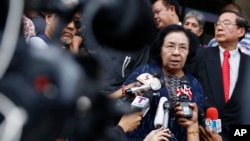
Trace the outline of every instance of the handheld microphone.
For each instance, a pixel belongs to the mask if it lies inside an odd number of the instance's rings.
[[[149,90],[151,89],[155,91],[155,90],[159,90],[163,85],[161,85],[165,83],[161,80],[157,78],[152,78],[149,84],[147,86],[146,84],[141,86],[137,87],[130,88],[125,90],[125,94],[131,96],[133,96],[135,92],[136,92],[147,89]]]
[[[164,107],[164,103],[168,100],[167,99],[166,97],[161,97],[159,101],[159,102],[156,113],[154,121],[154,126],[155,128],[159,128],[163,126],[164,120],[165,115],[163,105]]]
[[[145,85],[149,85],[152,81],[153,77],[154,76],[148,73],[143,73],[139,75],[136,79]]]
[[[143,96],[136,96],[132,103],[131,102],[131,106],[132,110],[139,111],[143,111],[143,118],[149,110],[150,108],[150,101],[152,100],[153,96],[153,91],[151,90],[148,91],[143,94]]]
[[[144,111],[144,115],[143,115],[144,117],[150,108],[150,102],[152,98],[155,94],[154,91],[158,90],[164,85],[164,81],[159,79],[148,73],[143,73],[137,77],[137,81],[138,80],[144,84],[144,85],[137,87],[135,87],[128,89],[125,90],[125,94],[130,97],[134,96],[134,93],[139,91],[147,89],[149,91],[144,92],[143,96],[136,96],[132,103],[131,102],[131,107],[134,109],[139,109]]]
[[[211,107],[207,109],[206,112],[206,118],[205,122],[206,126],[207,127],[211,130],[209,131],[215,131],[213,132],[220,133],[222,131],[221,124],[221,119],[218,119],[218,111],[215,107]]]
[[[198,121],[199,125],[200,125],[204,127],[206,127],[206,123],[205,125],[206,120],[206,116],[204,110],[198,107]]]
[[[169,113],[170,107],[171,109],[170,103],[168,100],[164,102],[163,107],[164,113],[163,126],[165,129],[168,128]]]
[[[188,118],[192,117],[192,110],[189,106],[190,100],[191,102],[192,96],[191,87],[187,85],[188,83],[188,81],[183,81],[185,80],[181,81],[181,86],[177,88],[176,92],[178,101],[180,102],[180,106],[181,106],[184,113],[183,117]]]

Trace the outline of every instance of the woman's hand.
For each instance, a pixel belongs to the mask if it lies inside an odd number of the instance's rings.
[[[160,129],[153,130],[148,134],[144,140],[145,141],[170,141],[167,139],[171,137],[171,133],[169,129],[159,128]]]
[[[196,127],[198,131],[198,108],[196,104],[197,103],[189,103],[189,107],[191,107],[192,111],[192,117],[188,118],[185,118],[183,117],[184,113],[181,106],[180,107],[179,103],[177,103],[175,108],[176,114],[178,118],[178,120],[177,118],[179,124],[184,127],[188,129],[189,128],[191,128],[195,126],[195,129]]]
[[[214,132],[211,132],[208,128],[200,126],[199,128],[200,130],[200,135],[203,140],[204,141],[222,141],[222,137],[218,134]]]

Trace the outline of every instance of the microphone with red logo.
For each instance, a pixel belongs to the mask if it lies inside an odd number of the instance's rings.
[[[215,107],[211,107],[207,109],[206,112],[206,118],[205,122],[206,128],[207,126],[210,130],[210,131],[214,132],[219,133],[222,131],[221,124],[221,119],[218,118],[218,111]]]
[[[133,99],[132,103],[130,104],[132,108],[132,110],[136,110],[136,111],[140,110],[144,111],[144,115],[146,114],[149,109],[150,102],[150,98],[151,100],[153,96],[157,96],[160,94],[156,93],[155,92],[155,91],[161,89],[164,85],[164,81],[156,77],[156,74],[152,75],[148,73],[143,73],[137,77],[137,80],[141,82],[143,85],[137,87],[133,87],[125,90],[125,95],[121,100],[120,98],[117,102],[117,106],[124,105],[124,103],[131,102],[131,99]],[[144,94],[141,96],[135,96],[136,91],[137,92],[140,92]]]
[[[136,96],[134,100],[132,101],[131,105],[132,109],[140,110],[144,111],[144,115],[143,115],[144,117],[150,108],[150,102],[154,95],[154,91],[161,89],[164,85],[164,81],[161,80],[153,75],[152,75],[148,73],[143,73],[137,77],[137,80],[144,84],[145,85],[143,85],[139,87],[135,87],[128,89],[127,89],[125,93],[130,93],[130,95],[138,91],[140,91],[146,89],[148,90],[142,94],[144,95],[140,96]]]
[[[152,89],[154,91],[158,90],[164,86],[164,81],[158,78],[155,74],[153,75],[152,75],[148,73],[142,73],[144,74],[140,74],[137,78],[137,80],[143,84],[144,85],[138,86],[140,87],[136,87],[130,88],[125,90],[125,94],[130,97],[133,97],[135,92],[136,92],[147,89],[147,90]]]

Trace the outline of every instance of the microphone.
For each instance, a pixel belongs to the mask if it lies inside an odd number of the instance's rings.
[[[168,100],[164,102],[163,107],[164,113],[163,126],[165,129],[168,128],[169,113],[170,107],[171,109],[170,103]]]
[[[154,121],[154,126],[155,128],[159,128],[163,126],[164,120],[165,115],[163,105],[164,107],[164,103],[168,100],[167,99],[166,97],[161,97],[159,101],[159,102],[156,113]]]
[[[150,85],[151,81],[152,82],[153,77],[154,76],[148,73],[143,73],[139,75],[136,79],[145,85]],[[159,78],[158,76],[157,78]]]
[[[131,96],[133,96],[135,92],[136,92],[147,89],[150,90],[151,90],[151,89],[155,91],[158,90],[164,86],[164,81],[155,77],[151,77],[153,76],[151,74],[150,83],[147,79],[147,82],[144,83],[147,83],[138,87],[136,87],[130,88],[125,90],[125,94]]]
[[[132,109],[142,110],[144,111],[144,115],[143,115],[144,117],[150,108],[150,102],[154,95],[156,95],[158,94],[153,92],[157,90],[158,90],[164,86],[164,81],[159,79],[148,73],[144,73],[140,75],[137,78],[140,82],[144,84],[145,85],[138,86],[140,87],[136,87],[130,88],[125,90],[126,98],[127,99],[135,95],[134,94],[134,93],[139,91],[147,89],[149,91],[144,92],[143,96],[136,96],[132,103],[131,104]]]
[[[150,101],[152,100],[153,96],[153,91],[151,90],[148,91],[143,94],[143,96],[136,96],[132,103],[131,102],[131,106],[132,110],[139,111],[137,110],[142,111],[143,111],[143,118],[149,110],[150,108]]]
[[[192,110],[189,106],[190,100],[191,102],[192,96],[191,88],[188,84],[188,81],[184,80],[181,81],[181,86],[178,87],[176,91],[178,101],[180,102],[180,106],[181,106],[184,113],[183,117],[188,118],[192,117]]]
[[[205,122],[206,128],[207,126],[210,130],[211,131],[215,131],[213,132],[220,133],[222,131],[221,124],[221,119],[218,119],[218,111],[215,107],[211,107],[207,109],[206,112],[206,118]]]
[[[155,128],[159,128],[162,127],[166,129],[167,128],[168,128],[169,112],[170,107],[170,103],[166,97],[161,97],[161,98],[158,105],[154,121],[154,126]]]
[[[140,82],[144,84],[145,85],[138,86],[140,87],[136,87],[130,88],[125,90],[125,96],[117,101],[117,104],[120,105],[124,104],[126,102],[130,102],[130,99],[135,97],[131,104],[132,108],[136,109],[140,109],[144,111],[145,115],[149,109],[149,104],[150,100],[147,97],[156,96],[160,95],[159,94],[149,90],[158,90],[164,85],[164,81],[154,77],[154,76],[148,73],[144,73],[140,75],[137,78]],[[134,93],[146,89],[150,92],[145,93],[144,92],[144,96],[138,96],[136,98]],[[145,95],[149,95],[146,97],[144,97]],[[150,93],[150,95],[147,94]]]
[[[206,123],[205,125],[206,120],[206,116],[204,110],[202,108],[198,107],[198,121],[199,125],[200,125],[204,127],[206,127]]]

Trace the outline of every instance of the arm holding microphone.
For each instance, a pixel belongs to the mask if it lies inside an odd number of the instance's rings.
[[[199,127],[200,133],[200,135],[202,139],[202,141],[223,141],[222,138],[218,133],[211,131],[206,127],[201,126]]]
[[[202,140],[203,141],[222,141],[222,139],[220,135],[215,132],[211,132],[207,127],[199,126],[198,117],[198,108],[196,103],[190,103],[189,106],[192,110],[192,117],[188,118],[183,117],[184,113],[182,109],[182,105],[181,107],[179,103],[177,103],[175,108],[176,114],[178,118],[178,123],[182,126],[186,128],[187,132],[187,141],[200,141],[200,137]]]
[[[143,111],[137,111],[139,112],[135,112],[130,114],[123,115],[120,120],[118,124],[123,130],[124,132],[125,133],[133,131],[136,127],[140,125],[140,121],[141,121],[143,115]]]
[[[118,99],[123,97],[124,95],[125,97],[125,90],[130,88],[137,87],[141,86],[141,83],[139,82],[133,82],[125,86],[124,84],[120,89],[119,89],[109,95],[111,98]],[[138,93],[137,91],[136,95],[140,95],[139,91]]]
[[[111,140],[115,140],[120,139],[118,140],[124,139],[125,135],[125,133],[133,131],[140,124],[142,117],[146,114],[148,109],[149,109],[149,102],[153,95],[150,90],[150,89],[159,89],[161,86],[157,80],[153,78],[150,74],[145,74],[147,75],[152,77],[151,80],[146,81],[142,82],[142,79],[137,81],[141,81],[139,82],[133,82],[121,88],[114,92],[109,95],[112,98],[121,100],[125,102],[120,102],[122,103],[130,101],[130,98],[134,99],[131,104],[131,107],[134,112],[123,115],[120,119],[117,125],[109,130],[108,133],[108,138]],[[139,76],[143,76],[144,79],[145,73]],[[149,91],[144,92],[146,91],[144,90],[149,90]],[[150,84],[145,84],[147,82]],[[126,98],[127,96],[129,100]],[[140,84],[143,83],[144,85]]]
[[[183,108],[183,107],[179,105],[181,104],[178,102],[177,101],[175,109],[176,113],[176,116],[179,118],[177,119],[179,124],[185,128],[186,128],[187,132],[187,141],[198,141],[200,140],[199,136],[199,132],[198,115],[198,108],[196,104],[197,103],[189,103],[189,106],[192,110],[192,117],[187,118],[183,115],[185,115],[182,108]]]
[[[114,126],[108,129],[106,134],[105,138],[103,138],[99,141],[117,141],[115,140],[124,141],[128,141],[126,134],[128,132],[130,132],[137,128],[137,127],[140,123],[143,115],[143,111],[136,111],[138,112],[134,112],[122,115],[117,124],[117,125]],[[109,95],[111,98],[115,99],[119,99],[125,96],[123,90],[124,92],[125,87],[122,87]],[[142,85],[138,82],[134,82],[127,85],[126,84],[126,89],[127,89],[139,86]]]
[[[150,89],[157,90],[161,88],[163,82],[161,81],[157,78],[154,78],[157,76],[154,76],[148,73],[143,73],[136,77],[136,81],[130,83],[126,85],[123,85],[121,88],[114,92],[110,94],[110,97],[117,99],[127,95],[128,96],[132,96],[134,97],[138,95],[141,95],[141,91],[142,92],[145,90]]]
[[[139,125],[142,118],[143,112],[134,112],[136,113],[127,114],[123,115],[120,120],[118,124],[115,126],[111,128],[107,131],[107,137],[103,140],[100,141],[118,141],[116,140],[123,141],[128,141],[128,139],[126,135],[124,134],[133,131]]]
[[[201,138],[205,141],[222,141],[222,137],[217,133],[220,133],[222,131],[221,126],[221,120],[217,117],[219,117],[218,114],[218,110],[214,107],[210,107],[206,109],[206,115],[205,120],[203,119],[205,123],[205,125],[201,126],[200,127],[200,132]]]

